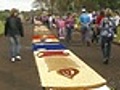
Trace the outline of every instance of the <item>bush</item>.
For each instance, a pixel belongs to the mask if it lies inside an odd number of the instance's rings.
[[[0,35],[4,33],[4,24],[1,20],[0,23]]]
[[[0,19],[1,21],[5,21],[5,20],[8,16],[9,13],[6,11],[0,11]]]

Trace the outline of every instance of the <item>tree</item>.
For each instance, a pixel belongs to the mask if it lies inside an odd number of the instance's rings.
[[[119,8],[120,4],[120,0],[113,0],[115,1],[109,0],[35,0],[34,4],[35,3],[39,3],[40,4],[36,4],[42,7],[43,9],[43,4],[40,3],[42,3],[46,4],[45,5],[49,10],[61,12],[65,12],[71,10],[75,11],[79,11],[83,5],[86,6],[87,9],[90,10],[98,10],[99,9],[108,7],[112,9],[116,9]]]

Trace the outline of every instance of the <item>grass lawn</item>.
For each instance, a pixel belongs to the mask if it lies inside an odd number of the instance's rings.
[[[0,35],[4,33],[4,25],[2,21],[0,21]]]
[[[118,30],[117,37],[115,38],[115,42],[119,42],[120,44],[120,27],[119,25]]]

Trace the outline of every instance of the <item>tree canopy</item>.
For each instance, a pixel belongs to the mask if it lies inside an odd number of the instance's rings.
[[[87,6],[85,7],[89,10],[97,10],[102,8],[106,8],[107,7],[113,9],[119,9],[120,4],[120,0],[113,0],[115,1],[111,0],[36,0],[33,2],[35,3],[33,4],[38,3],[37,5],[41,7],[43,9],[48,8],[49,10],[62,12],[66,11],[64,12],[71,10],[75,11],[79,11],[80,10],[82,6]]]

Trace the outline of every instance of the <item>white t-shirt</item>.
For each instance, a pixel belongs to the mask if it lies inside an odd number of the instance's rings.
[[[120,22],[120,16],[117,15],[114,17],[115,25],[118,26]]]

